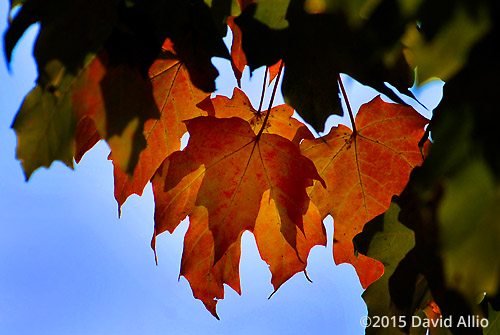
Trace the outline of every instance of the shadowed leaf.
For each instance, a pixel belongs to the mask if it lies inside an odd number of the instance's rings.
[[[112,151],[113,159],[126,171],[133,171],[137,163],[139,154],[146,146],[146,142],[142,134],[144,125],[147,120],[158,118],[158,110],[151,95],[151,83],[143,78],[138,69],[126,65],[114,66],[109,66],[109,60],[106,52],[102,52],[90,62],[88,66],[83,69],[79,77],[72,86],[72,105],[76,116],[79,120],[87,117],[92,119],[100,137],[106,139]]]
[[[144,137],[147,144],[146,148],[140,153],[138,161],[132,174],[128,176],[116,163],[114,172],[115,184],[115,197],[120,208],[131,193],[141,195],[145,186],[168,155],[180,149],[182,136],[186,133],[187,129],[182,121],[207,114],[195,105],[210,95],[193,86],[186,68],[174,55],[169,52],[169,41],[167,40],[161,55],[153,64],[148,72],[152,85],[153,95],[157,107],[160,112],[160,118],[147,120],[144,125]]]
[[[391,297],[389,291],[389,279],[399,263],[405,256],[415,245],[414,232],[398,222],[399,206],[393,202],[388,210],[382,215],[375,218],[366,224],[362,234],[367,234],[366,230],[375,228],[377,230],[370,239],[365,254],[367,256],[381,262],[384,266],[384,272],[383,276],[369,286],[365,291],[362,296],[367,305],[368,311],[368,316],[372,318],[375,316],[382,317],[388,317],[392,315],[391,310]],[[391,323],[390,327],[381,327],[385,329],[373,327],[367,327],[366,334],[403,334],[403,331]],[[360,238],[361,234],[355,237]]]
[[[22,163],[26,180],[28,180],[34,171],[42,166],[49,168],[54,160],[60,160],[70,167],[73,167],[74,144],[75,144],[74,135],[76,124],[75,117],[71,110],[71,102],[66,95],[61,99],[57,99],[51,92],[44,91],[40,86],[36,86],[25,99],[19,112],[16,117],[12,127],[16,132],[18,140],[17,151],[16,156]]]

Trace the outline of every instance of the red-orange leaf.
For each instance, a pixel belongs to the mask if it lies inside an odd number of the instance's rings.
[[[254,230],[256,241],[261,258],[269,264],[272,275],[271,281],[274,287],[275,291],[286,281],[296,273],[304,271],[307,265],[306,261],[311,248],[316,245],[326,245],[326,233],[318,210],[313,202],[309,202],[309,207],[303,218],[303,231],[295,229],[287,233],[283,233],[283,229],[293,227],[293,224],[281,221],[288,218],[280,216],[277,210],[276,203],[270,196],[270,191],[266,190],[262,198],[260,209],[256,222]],[[284,237],[284,235],[292,235],[296,234],[296,250],[291,246]]]
[[[136,164],[139,153],[147,144],[142,136],[144,121],[158,117],[158,111],[151,96],[151,83],[143,77],[138,69],[124,65],[113,66],[109,64],[108,54],[102,50],[98,56],[94,57],[83,70],[73,85],[72,104],[76,118],[80,122],[86,122],[87,124],[80,124],[78,137],[76,137],[78,150],[83,150],[91,145],[97,136],[85,129],[89,124],[91,119],[98,132],[98,137],[105,138],[112,150],[114,158],[122,169],[131,171]],[[78,151],[77,156],[82,155]],[[84,121],[85,117],[90,120]]]
[[[239,87],[241,87],[241,79],[244,68],[247,64],[246,56],[242,49],[242,36],[241,29],[235,24],[233,15],[227,19],[227,24],[230,28],[232,32],[231,60],[231,65]],[[243,11],[247,6],[256,1],[257,0],[237,0],[241,11]]]
[[[223,299],[224,295],[223,283],[227,284],[241,295],[239,279],[240,238],[230,246],[225,255],[214,266],[214,241],[208,226],[208,214],[206,208],[199,206],[195,207],[196,195],[199,190],[205,171],[203,166],[196,166],[196,162],[186,162],[183,169],[169,169],[170,160],[175,164],[183,157],[180,151],[172,154],[159,168],[152,181],[155,198],[155,231],[152,241],[152,248],[155,249],[156,235],[166,231],[173,232],[180,222],[189,214],[190,218],[190,225],[185,237],[184,248],[181,265],[181,273],[190,283],[195,298],[202,300],[208,310],[217,318],[216,307],[217,299]],[[175,185],[171,182],[181,180]]]
[[[246,57],[242,49],[241,40],[242,36],[240,28],[234,23],[234,17],[228,17],[227,23],[231,30],[233,36],[231,50],[231,65],[239,87],[241,87],[241,79],[244,68],[247,64]]]
[[[242,90],[234,88],[232,99],[221,95],[211,99],[206,99],[197,106],[204,110],[209,114],[221,118],[238,117],[248,122],[251,126],[254,132],[258,132],[262,126],[266,114],[257,112],[252,106],[248,98]],[[298,145],[302,139],[313,139],[314,137],[305,125],[296,119],[292,118],[294,111],[289,105],[280,105],[272,108],[265,130],[266,133],[277,134],[293,142]]]
[[[241,80],[242,74],[247,63],[246,56],[242,48],[242,34],[241,30],[238,25],[234,21],[234,17],[228,17],[227,23],[231,30],[233,35],[231,49],[231,59],[232,57],[231,65],[239,87],[241,87]],[[277,77],[281,64],[281,60],[276,63],[268,68],[268,83],[270,84]]]
[[[183,267],[181,274],[193,276],[189,279],[195,293],[210,310],[213,298],[220,298],[219,293],[205,280],[217,278],[212,271],[225,273],[217,283],[222,288],[222,282],[233,282],[236,287],[233,272],[235,257],[224,260],[228,252],[237,255],[229,248],[239,248],[239,239],[245,230],[254,231],[257,221],[262,223],[262,217],[268,217],[278,224],[282,239],[294,252],[293,258],[300,257],[301,263],[305,263],[309,249],[315,244],[322,244],[323,240],[315,235],[322,223],[318,214],[316,223],[308,223],[314,219],[314,214],[305,215],[310,207],[306,189],[312,179],[320,179],[312,162],[300,154],[297,145],[281,136],[265,133],[259,138],[248,122],[236,117],[220,119],[213,117],[199,117],[185,122],[191,137],[188,145],[183,152],[176,152],[167,158],[153,178],[153,187],[155,195],[155,236],[166,230],[172,231],[186,215],[190,215],[190,229],[201,232],[197,238],[185,238],[183,264],[203,264],[204,271],[196,270],[197,276]],[[267,190],[267,201],[273,201],[274,214],[265,214],[269,210],[260,208],[263,196]],[[274,284],[278,286],[293,274],[279,274]],[[204,287],[200,292],[213,292],[209,295],[196,293],[200,286]],[[304,242],[304,231],[307,238],[311,237],[311,241]],[[206,210],[206,214],[200,214],[200,206]],[[204,286],[196,283],[205,282]],[[266,256],[268,262],[273,262]]]
[[[216,308],[217,300],[224,298],[224,289],[223,284],[227,284],[239,294],[241,294],[239,275],[239,266],[241,246],[241,233],[238,238],[229,248],[218,262],[214,266],[214,242],[212,234],[209,229],[209,223],[207,209],[203,207],[197,207],[194,212],[190,217],[190,225],[184,240],[185,247],[183,252],[181,266],[181,273],[190,283],[194,297],[201,300],[209,311],[217,318]]]
[[[418,143],[424,134],[424,127],[429,121],[408,106],[386,103],[379,96],[361,107],[355,121],[358,134],[354,134],[349,128],[341,125],[332,129],[329,134],[320,139],[306,140],[301,145],[301,152],[313,161],[320,175],[326,181],[327,189],[316,183],[310,195],[317,206],[323,218],[330,214],[334,219],[334,259],[337,264],[347,262],[354,265],[360,278],[361,283],[365,288],[383,273],[382,264],[368,257],[355,254],[352,240],[355,235],[361,232],[365,223],[387,210],[393,195],[400,194],[408,182],[410,172],[423,161]]]
[[[144,134],[147,144],[146,148],[140,153],[138,162],[131,176],[127,174],[115,164],[114,176],[115,180],[115,197],[120,207],[131,194],[141,195],[145,186],[163,161],[171,153],[180,149],[181,138],[187,131],[183,121],[184,120],[208,114],[195,105],[210,95],[197,88],[192,84],[185,66],[166,49],[171,42],[167,40],[161,55],[150,68],[149,75],[153,88],[153,95],[161,115],[159,119],[148,120],[144,125]]]
[[[107,57],[104,52],[90,62],[75,86],[73,100],[76,116],[79,121],[76,133],[76,153],[75,158],[78,162],[86,151],[90,149],[100,138],[106,138],[112,150],[115,184],[115,197],[120,207],[131,194],[142,194],[144,187],[167,156],[180,148],[180,140],[187,130],[182,120],[208,114],[195,105],[210,95],[193,86],[185,67],[171,52],[172,48],[171,40],[167,39],[158,58],[149,69],[149,79],[143,79],[137,71],[127,66],[106,68]],[[133,85],[121,92],[124,85],[117,86],[115,90],[120,93],[115,95],[118,102],[114,105],[103,100],[103,89],[113,96],[113,83],[102,83],[105,77],[118,78],[119,83],[133,76],[141,79],[130,81],[142,89],[135,89]],[[136,142],[144,142],[146,147],[137,154],[135,167],[128,175],[124,170],[124,164],[130,161],[130,156]],[[129,125],[123,125],[123,134],[114,134],[113,125],[116,118],[130,119]],[[152,87],[154,104],[144,103],[139,107],[135,105],[148,101],[147,87]],[[160,111],[160,118],[152,118],[153,110]],[[134,113],[142,115],[142,120],[135,120]],[[136,131],[142,127],[142,137]],[[138,100],[133,104],[127,102],[131,99]]]

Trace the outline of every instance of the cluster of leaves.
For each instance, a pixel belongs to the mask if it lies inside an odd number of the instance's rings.
[[[11,9],[20,6],[5,36],[7,59],[25,30],[36,21],[42,25],[34,50],[40,76],[34,89],[27,95],[13,125],[18,137],[17,158],[21,160],[27,180],[36,169],[59,159],[70,167],[101,139],[108,141],[114,166],[115,196],[120,208],[131,194],[142,194],[145,185],[151,180],[155,198],[155,226],[152,243],[154,249],[158,233],[174,230],[187,215],[191,221],[185,239],[180,273],[188,279],[194,294],[216,318],[216,302],[224,296],[224,283],[240,293],[239,274],[240,240],[244,230],[254,233],[261,256],[269,265],[275,290],[296,273],[304,270],[311,247],[327,244],[322,220],[330,214],[334,219],[334,259],[337,264],[348,262],[355,267],[365,291],[363,295],[371,316],[424,316],[431,318],[477,314],[490,320],[486,333],[495,333],[499,307],[498,289],[500,269],[498,216],[500,160],[496,152],[499,142],[495,134],[493,81],[498,74],[498,6],[495,1],[370,0],[203,0],[146,2],[141,0],[73,1],[11,0]],[[267,66],[271,80],[283,74],[282,92],[288,105],[255,110],[242,90],[235,88],[232,97],[211,97],[218,72],[211,63],[211,57],[230,58],[237,81],[245,67]],[[353,129],[340,125],[316,140],[306,126],[291,116],[295,110],[319,132],[328,116],[343,113],[338,95],[340,72],[380,91],[398,104],[384,102],[379,96],[361,107],[355,119],[349,109]],[[395,90],[412,97],[408,87],[421,84],[436,77],[446,81],[443,99],[426,131],[428,121],[404,103]],[[407,328],[367,328],[367,333],[424,333],[428,330]],[[431,328],[431,333],[481,333],[483,329]],[[229,53],[222,40],[229,26],[233,33],[233,45]],[[187,147],[180,152],[180,139],[187,131],[191,135]],[[430,149],[426,140],[430,132],[434,143]]]

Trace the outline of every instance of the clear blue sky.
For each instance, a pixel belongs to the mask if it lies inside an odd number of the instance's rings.
[[[32,42],[37,32],[37,27],[30,29],[16,49],[9,74],[3,55],[3,37],[0,45],[2,52],[0,63],[0,241],[0,334],[286,334],[364,334],[358,320],[367,312],[361,296],[362,290],[352,265],[334,266],[331,247],[314,247],[309,258],[308,274],[314,283],[308,282],[303,274],[298,274],[282,286],[271,299],[266,299],[273,290],[267,265],[260,260],[252,234],[244,233],[241,271],[242,297],[226,287],[226,298],[218,303],[218,311],[221,321],[217,321],[193,295],[185,278],[178,279],[183,236],[187,228],[187,221],[172,235],[165,233],[157,241],[159,265],[156,266],[150,244],[153,227],[154,204],[150,184],[142,197],[132,196],[123,207],[121,220],[117,216],[117,206],[113,196],[112,164],[106,159],[110,149],[102,141],[87,154],[74,171],[57,162],[50,168],[36,171],[29,182],[25,182],[20,163],[15,159],[16,137],[10,126],[25,94],[34,86],[36,75],[32,54]],[[223,75],[217,83],[223,94],[230,94],[234,86],[229,67],[226,61],[217,61]],[[262,75],[261,70],[249,81],[247,72],[244,87],[254,104],[258,104]],[[374,93],[357,87],[351,87],[352,104],[356,106],[372,97]],[[7,23],[8,0],[0,0],[0,30],[3,36]],[[334,229],[331,220],[326,222],[329,240]]]

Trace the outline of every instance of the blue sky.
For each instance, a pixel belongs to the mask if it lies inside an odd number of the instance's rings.
[[[352,265],[334,266],[331,247],[314,247],[309,258],[308,274],[314,283],[308,282],[303,274],[298,274],[282,286],[272,298],[267,300],[273,290],[267,265],[260,260],[253,236],[248,232],[244,234],[241,268],[242,297],[226,287],[226,298],[218,303],[218,311],[221,321],[217,321],[193,295],[185,278],[178,279],[183,236],[188,227],[185,221],[172,236],[165,232],[157,241],[159,266],[156,266],[150,244],[153,227],[154,204],[150,184],[142,197],[132,196],[123,207],[120,220],[114,198],[112,164],[106,159],[110,149],[102,141],[88,153],[74,171],[57,161],[50,169],[43,168],[35,172],[29,182],[25,182],[20,163],[15,159],[16,135],[10,127],[25,94],[35,85],[36,69],[32,57],[32,44],[38,28],[34,27],[28,31],[15,51],[9,74],[3,55],[0,61],[0,223],[0,334],[199,334],[364,334],[359,319],[367,313],[361,296],[362,290]],[[244,87],[254,104],[258,105],[263,71],[257,71],[250,81],[245,70]],[[216,64],[223,74],[217,83],[223,94],[231,94],[234,85],[228,61],[217,60]],[[346,79],[352,108],[373,97],[374,91],[353,85]],[[0,6],[0,30],[3,36],[7,23],[8,0],[2,0]],[[330,241],[333,231],[333,223],[327,220],[326,225]],[[338,118],[332,118],[329,123],[336,123]],[[3,52],[3,38],[0,45]]]

